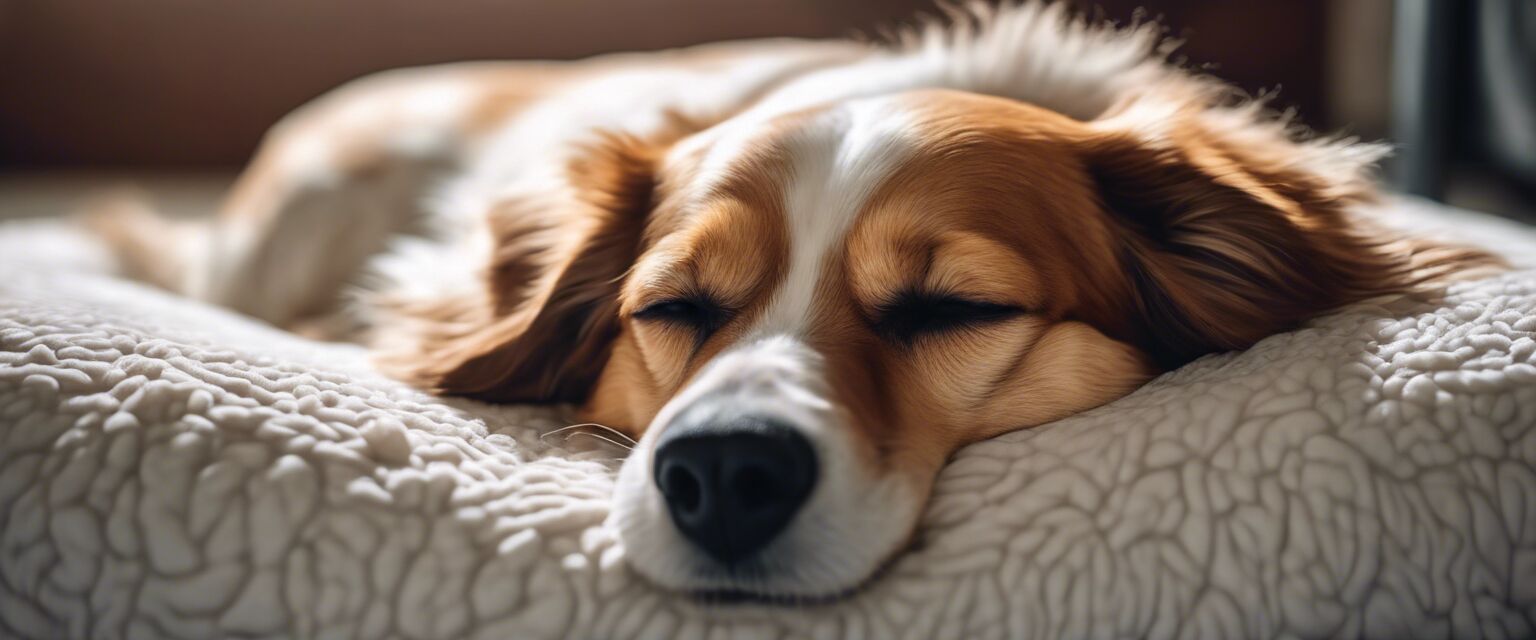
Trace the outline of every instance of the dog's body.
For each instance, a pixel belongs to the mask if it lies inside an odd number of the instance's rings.
[[[1485,261],[1472,252],[1369,238],[1349,209],[1372,194],[1365,173],[1377,148],[1300,139],[1211,80],[1193,76],[1153,56],[1154,31],[1095,29],[1064,19],[1061,8],[1027,4],[928,28],[895,48],[852,42],[758,41],[559,63],[493,63],[402,71],[361,81],[304,108],[276,127],[214,224],[174,227],[142,215],[98,218],[136,274],[287,327],[335,314],[341,287],[369,272],[362,303],[382,365],[404,379],[440,392],[506,402],[578,402],[586,418],[641,437],[623,472],[614,515],[634,567],[660,585],[683,590],[816,597],[855,587],[908,538],[939,466],[964,443],[1086,410],[1122,396],[1157,374],[1208,352],[1235,349],[1351,301],[1409,290],[1431,277]]]

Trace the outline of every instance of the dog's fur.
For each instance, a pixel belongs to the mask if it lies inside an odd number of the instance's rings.
[[[917,30],[893,47],[852,42],[758,41],[558,63],[492,63],[401,71],[359,81],[301,109],[275,128],[215,222],[174,227],[152,216],[117,213],[95,219],[141,277],[285,326],[335,329],[339,289],[356,281],[382,368],[423,388],[495,402],[578,402],[585,418],[639,437],[616,496],[615,519],[637,571],[676,589],[801,596],[833,594],[859,584],[909,536],[939,466],[963,444],[1084,411],[1124,395],[1158,374],[1210,352],[1239,349],[1352,301],[1410,291],[1447,274],[1493,262],[1477,252],[1392,237],[1359,220],[1357,205],[1373,197],[1368,172],[1382,148],[1305,135],[1219,83],[1165,62],[1154,27],[1100,28],[1068,18],[1061,6],[1031,3],[994,10],[978,6]],[[721,406],[764,412],[805,432],[821,458],[820,483],[790,527],[745,567],[716,567],[675,532],[649,477],[653,445],[677,416]]]

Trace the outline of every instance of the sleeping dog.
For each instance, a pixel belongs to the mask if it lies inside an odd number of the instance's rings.
[[[567,62],[481,62],[391,72],[354,82],[297,111],[274,128],[214,221],[183,224],[118,211],[93,219],[134,275],[284,326],[353,331],[334,317],[362,316],[381,369],[430,391],[505,403],[575,403],[583,417],[638,439],[622,470],[612,518],[634,570],[659,586],[692,593],[816,599],[857,587],[909,540],[939,468],[961,445],[1092,409],[1206,353],[1242,348],[1352,301],[1406,292],[1489,259],[1479,253],[1383,234],[1359,218],[1380,147],[1309,136],[1218,82],[1164,61],[1155,28],[1089,26],[1052,4],[977,7],[883,45],[849,41],[750,41]],[[353,305],[337,304],[348,284],[362,285]]]

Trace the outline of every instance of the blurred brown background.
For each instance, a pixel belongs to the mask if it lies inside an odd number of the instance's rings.
[[[221,0],[0,0],[0,167],[196,167],[237,165],[250,155],[262,131],[284,113],[345,80],[382,69],[469,59],[524,58],[576,58],[604,52],[661,48],[726,39],[783,35],[823,37],[868,34],[909,22],[920,12],[938,13],[931,0],[513,0],[273,0],[251,1]],[[1329,8],[1324,0],[1290,0],[1278,3],[1146,0],[1104,0],[1079,5],[1125,23],[1146,3],[1145,16],[1161,17],[1173,35],[1188,36],[1182,54],[1253,91],[1283,86],[1282,102],[1300,107],[1308,119],[1326,125],[1334,121],[1327,101]]]

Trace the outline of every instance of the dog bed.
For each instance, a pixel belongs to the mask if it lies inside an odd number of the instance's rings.
[[[13,223],[0,229],[0,635],[36,638],[87,637],[717,638],[1532,637],[1536,623],[1536,232],[1512,222],[1397,200],[1387,214],[1411,228],[1459,236],[1509,255],[1515,272],[1454,286],[1440,305],[1393,299],[1355,306],[1240,353],[1206,357],[1098,410],[968,447],[942,473],[915,545],[867,588],[841,602],[795,605],[707,604],[658,591],[630,574],[606,518],[621,449],[566,426],[561,412],[432,397],[376,375],[360,347],[312,342],[223,311],[113,278],[101,251],[56,222]]]

